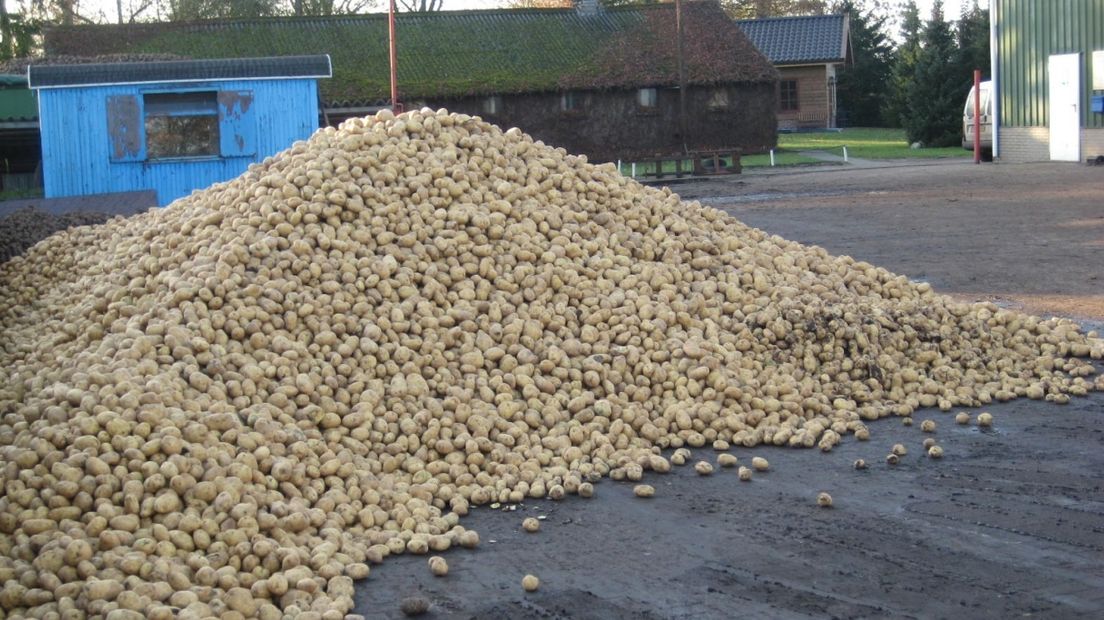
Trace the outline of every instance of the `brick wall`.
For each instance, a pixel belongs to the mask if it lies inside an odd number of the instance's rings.
[[[1049,144],[1049,127],[1003,127],[1000,132],[1000,160],[1014,163],[1050,161]],[[1082,160],[1104,154],[1104,129],[1092,128],[1081,128],[1081,146]]]
[[[1083,159],[1093,158],[1104,155],[1104,129],[1098,128],[1082,128],[1081,137],[1082,144],[1081,149]]]
[[[1004,127],[1000,130],[999,143],[999,160],[1015,163],[1049,161],[1049,127]]]

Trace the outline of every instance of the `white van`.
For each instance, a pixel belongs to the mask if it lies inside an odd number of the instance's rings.
[[[984,81],[980,83],[981,104],[980,108],[981,114],[980,124],[981,132],[980,140],[983,158],[988,160],[992,155],[992,81]],[[974,147],[974,115],[975,111],[974,98],[974,89],[971,87],[965,103],[963,115],[963,125],[962,148],[972,151]]]

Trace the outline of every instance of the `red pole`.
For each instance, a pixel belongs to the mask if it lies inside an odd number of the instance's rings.
[[[392,112],[398,115],[401,111],[401,106],[398,100],[397,72],[396,38],[395,19],[395,0],[390,0],[389,11],[389,46],[390,68],[391,104]]]
[[[979,165],[981,161],[981,108],[980,93],[981,71],[975,68],[974,73],[974,163]]]

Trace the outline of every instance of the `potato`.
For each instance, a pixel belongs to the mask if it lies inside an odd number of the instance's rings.
[[[922,432],[929,433],[934,432],[936,428],[936,424],[934,420],[926,419],[921,422],[921,428]]]
[[[769,470],[769,462],[765,458],[761,457],[753,457],[751,462],[752,466],[755,471],[764,472]]]
[[[478,547],[480,540],[478,533],[472,530],[464,530],[458,537],[458,541],[461,546],[470,549]]]
[[[680,466],[685,464],[691,456],[690,450],[683,448],[678,448],[672,455],[670,459],[671,464]]]
[[[448,574],[449,567],[445,559],[439,556],[431,556],[428,561],[428,565],[432,574],[438,577],[442,577]]]
[[[532,574],[528,574],[523,577],[522,581],[522,585],[523,589],[527,592],[532,592],[536,591],[539,587],[540,583],[538,578]]]
[[[935,438],[928,437],[923,440],[922,445],[924,450],[926,451],[936,443]]]
[[[740,466],[738,470],[738,476],[739,480],[744,481],[750,481],[752,478],[752,470],[744,466]]]
[[[712,474],[714,470],[713,465],[706,461],[699,461],[694,465],[695,472],[702,476],[706,476]]]
[[[900,456],[894,453],[890,453],[892,454],[887,455],[885,461],[886,459],[887,464],[892,465],[897,465],[900,460]]]
[[[527,532],[534,533],[540,530],[540,522],[537,518],[530,517],[523,520],[522,524],[522,528]]]
[[[721,467],[727,468],[736,466],[738,462],[737,456],[730,454],[724,453],[718,455],[717,460],[717,464]]]
[[[937,445],[932,445],[927,451],[928,456],[933,459],[937,459],[942,458],[943,454],[943,448]]]
[[[431,605],[428,599],[420,596],[409,597],[403,598],[400,604],[400,610],[404,615],[413,617],[423,615],[428,611]]]
[[[654,496],[655,492],[655,488],[651,485],[644,484],[640,484],[633,487],[634,496],[642,498],[650,498]]]
[[[969,413],[965,412],[960,412],[956,414],[955,420],[956,424],[963,425],[968,425],[971,419]]]
[[[833,504],[833,500],[831,495],[826,492],[821,492],[817,494],[816,502],[819,507],[826,508],[830,508]]]
[[[977,418],[977,422],[979,427],[992,427],[993,416],[987,412],[981,412]]]
[[[856,459],[853,463],[853,468],[857,470],[863,470],[867,469],[868,465],[864,459]]]
[[[893,445],[891,449],[891,453],[899,457],[907,455],[907,449],[902,443],[898,443]]]

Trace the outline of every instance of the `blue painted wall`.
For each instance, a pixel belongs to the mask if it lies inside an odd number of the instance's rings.
[[[317,81],[312,79],[239,80],[176,84],[166,83],[53,88],[39,90],[39,104],[45,196],[49,198],[151,189],[156,191],[160,206],[217,182],[229,180],[243,173],[248,166],[289,147],[295,141],[308,138],[317,128],[319,115]],[[140,150],[121,157],[113,149],[113,140],[109,132],[108,103],[112,97],[134,96],[140,107],[143,93],[212,90],[253,94],[247,110],[242,110],[240,104],[219,124],[223,147],[221,156],[150,161],[146,156],[142,122],[133,127]],[[242,146],[241,135],[246,139],[245,148],[235,153],[234,142]]]

